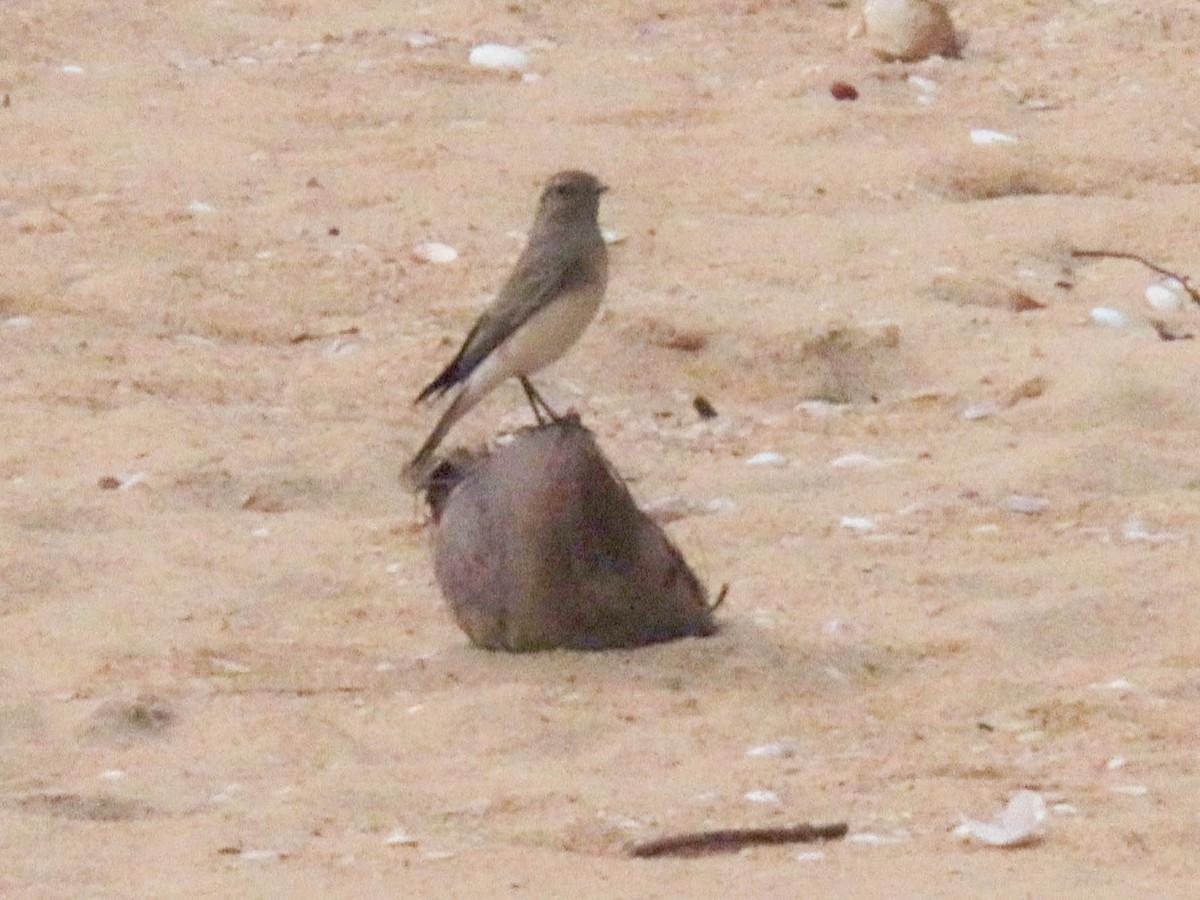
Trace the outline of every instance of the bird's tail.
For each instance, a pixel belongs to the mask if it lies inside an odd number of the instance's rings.
[[[410,491],[419,492],[424,488],[429,475],[433,471],[434,453],[446,435],[456,422],[473,406],[477,399],[471,391],[463,390],[455,399],[443,414],[426,440],[413,458],[404,469],[401,476],[402,482]]]

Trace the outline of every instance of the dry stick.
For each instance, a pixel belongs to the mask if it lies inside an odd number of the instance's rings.
[[[838,839],[845,836],[848,830],[848,823],[842,822],[817,825],[803,824],[791,827],[746,829],[732,829],[700,832],[671,836],[634,844],[628,848],[629,855],[636,858],[648,858],[664,856],[693,857],[709,853],[734,852],[748,846],[791,843]]]
[[[1123,259],[1134,261],[1161,275],[1168,277],[1178,282],[1185,290],[1194,302],[1200,305],[1200,290],[1192,286],[1189,276],[1178,274],[1153,263],[1141,256],[1133,253],[1118,251],[1072,249],[1071,256],[1075,258],[1100,258]]]

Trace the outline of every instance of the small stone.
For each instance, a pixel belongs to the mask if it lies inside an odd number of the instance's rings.
[[[843,81],[835,81],[830,86],[830,91],[831,95],[835,100],[842,101],[852,101],[858,99],[859,93],[853,84]]]

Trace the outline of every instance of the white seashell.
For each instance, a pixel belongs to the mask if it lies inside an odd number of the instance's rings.
[[[469,64],[499,70],[520,70],[528,65],[528,56],[521,50],[514,47],[492,43],[487,43],[472,48],[469,55]]]
[[[963,818],[955,833],[964,837],[973,837],[991,846],[1004,847],[1027,846],[1040,840],[1043,832],[1043,824],[1047,816],[1046,804],[1041,794],[1033,791],[1023,790],[1013,795],[1006,807],[999,817],[990,822],[985,822]]]
[[[26,328],[32,325],[33,319],[27,315],[19,315],[5,319],[5,325],[9,327],[18,328]]]
[[[62,72],[70,74],[82,74],[84,70],[81,66],[72,64],[66,64],[61,67]]]
[[[194,214],[208,214],[215,211],[215,207],[211,204],[198,200],[193,200],[188,207],[188,211]]]
[[[610,245],[622,243],[627,239],[626,235],[609,228],[602,227],[600,232],[605,243]]]
[[[836,458],[829,463],[830,467],[837,468],[879,468],[884,464],[877,458],[868,454],[858,453],[851,453]]]
[[[859,832],[847,836],[846,841],[850,843],[862,844],[872,846],[881,846],[902,843],[903,837],[899,835],[885,835],[869,832]]]
[[[1005,144],[1016,144],[1020,142],[1016,137],[997,131],[989,129],[972,129],[970,133],[970,138],[972,142],[978,145]]]
[[[1105,767],[1108,771],[1112,771],[1123,768],[1128,762],[1125,757],[1115,756],[1106,761]]]
[[[1184,304],[1184,295],[1181,284],[1173,279],[1165,282],[1148,286],[1145,291],[1146,302],[1154,309],[1160,311],[1174,311],[1180,309]]]
[[[848,37],[866,36],[873,54],[886,61],[916,61],[932,56],[954,56],[958,54],[959,43],[952,21],[944,6],[936,0],[865,0],[859,19],[850,31]]]
[[[775,792],[768,790],[751,790],[744,795],[745,799],[750,802],[768,804],[777,804],[781,803],[779,796]]]
[[[909,76],[907,81],[923,93],[928,94],[936,93],[938,87],[937,83],[930,79],[915,74]]]
[[[1011,494],[1003,499],[1000,505],[1005,509],[1026,515],[1037,515],[1047,510],[1050,506],[1050,502],[1047,498],[1017,494]]]
[[[1129,319],[1124,314],[1117,310],[1104,307],[1096,307],[1091,310],[1091,319],[1095,323],[1111,327],[1123,327],[1129,325]]]
[[[1148,794],[1148,788],[1143,785],[1119,785],[1111,788],[1112,793],[1130,796],[1144,796]]]
[[[392,831],[384,840],[384,844],[388,846],[406,846],[415,847],[418,843],[417,839],[412,836],[404,829],[399,828]]]
[[[260,850],[244,850],[240,852],[239,858],[248,861],[269,861],[279,859],[286,855],[279,851],[270,849],[262,849]]]
[[[999,411],[999,405],[993,401],[983,401],[971,404],[964,408],[961,414],[962,418],[969,421],[973,421],[989,417]]]
[[[871,531],[877,528],[877,524],[873,519],[866,517],[843,516],[839,519],[841,527],[856,531],[863,532]]]
[[[451,262],[457,259],[459,254],[452,246],[434,241],[419,243],[412,250],[413,257],[419,261],[437,264],[443,264]]]
[[[752,758],[793,758],[797,753],[797,746],[791,741],[785,740],[751,747],[746,752],[746,756]]]
[[[774,452],[768,451],[759,453],[746,460],[746,465],[755,466],[777,466],[786,464],[786,459],[781,454]]]
[[[819,861],[824,859],[826,854],[823,851],[815,850],[813,851],[805,851],[795,854],[794,858],[795,860],[804,862],[811,861]]]

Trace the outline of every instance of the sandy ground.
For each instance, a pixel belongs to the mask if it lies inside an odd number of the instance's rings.
[[[0,894],[18,896],[1195,897],[1200,786],[1197,542],[1200,538],[1200,341],[1160,341],[1146,319],[1200,333],[1196,307],[1157,315],[1142,298],[1156,276],[1132,262],[1071,262],[1070,246],[1125,249],[1200,274],[1198,4],[979,0],[954,11],[970,41],[963,61],[884,65],[844,37],[853,10],[819,2],[402,2],[6,0],[0,13],[0,542]],[[426,527],[396,476],[437,413],[410,406],[516,258],[541,180],[564,166],[590,168],[611,184],[601,220],[619,233],[606,309],[573,354],[540,380],[550,399],[578,409],[643,502],[688,511],[667,526],[708,584],[731,583],[718,636],[631,652],[510,657],[473,650],[447,616],[432,579]],[[626,843],[682,830],[843,819],[859,840],[689,860],[629,861]],[[952,833],[962,813],[986,817],[1025,787],[1055,806],[1040,846],[1007,852],[963,843]],[[478,443],[528,420],[518,388],[508,386],[461,424],[452,442]],[[489,39],[528,48],[530,80],[469,68],[468,49]],[[410,247],[431,238],[459,249],[450,265],[420,264]],[[987,127],[1020,143],[977,147],[968,134]],[[1091,323],[1097,305],[1125,312],[1126,328]],[[834,102],[832,80],[856,84],[860,100]],[[701,423],[690,403],[707,396],[721,415]],[[747,756],[749,748],[780,741],[792,755]]]

